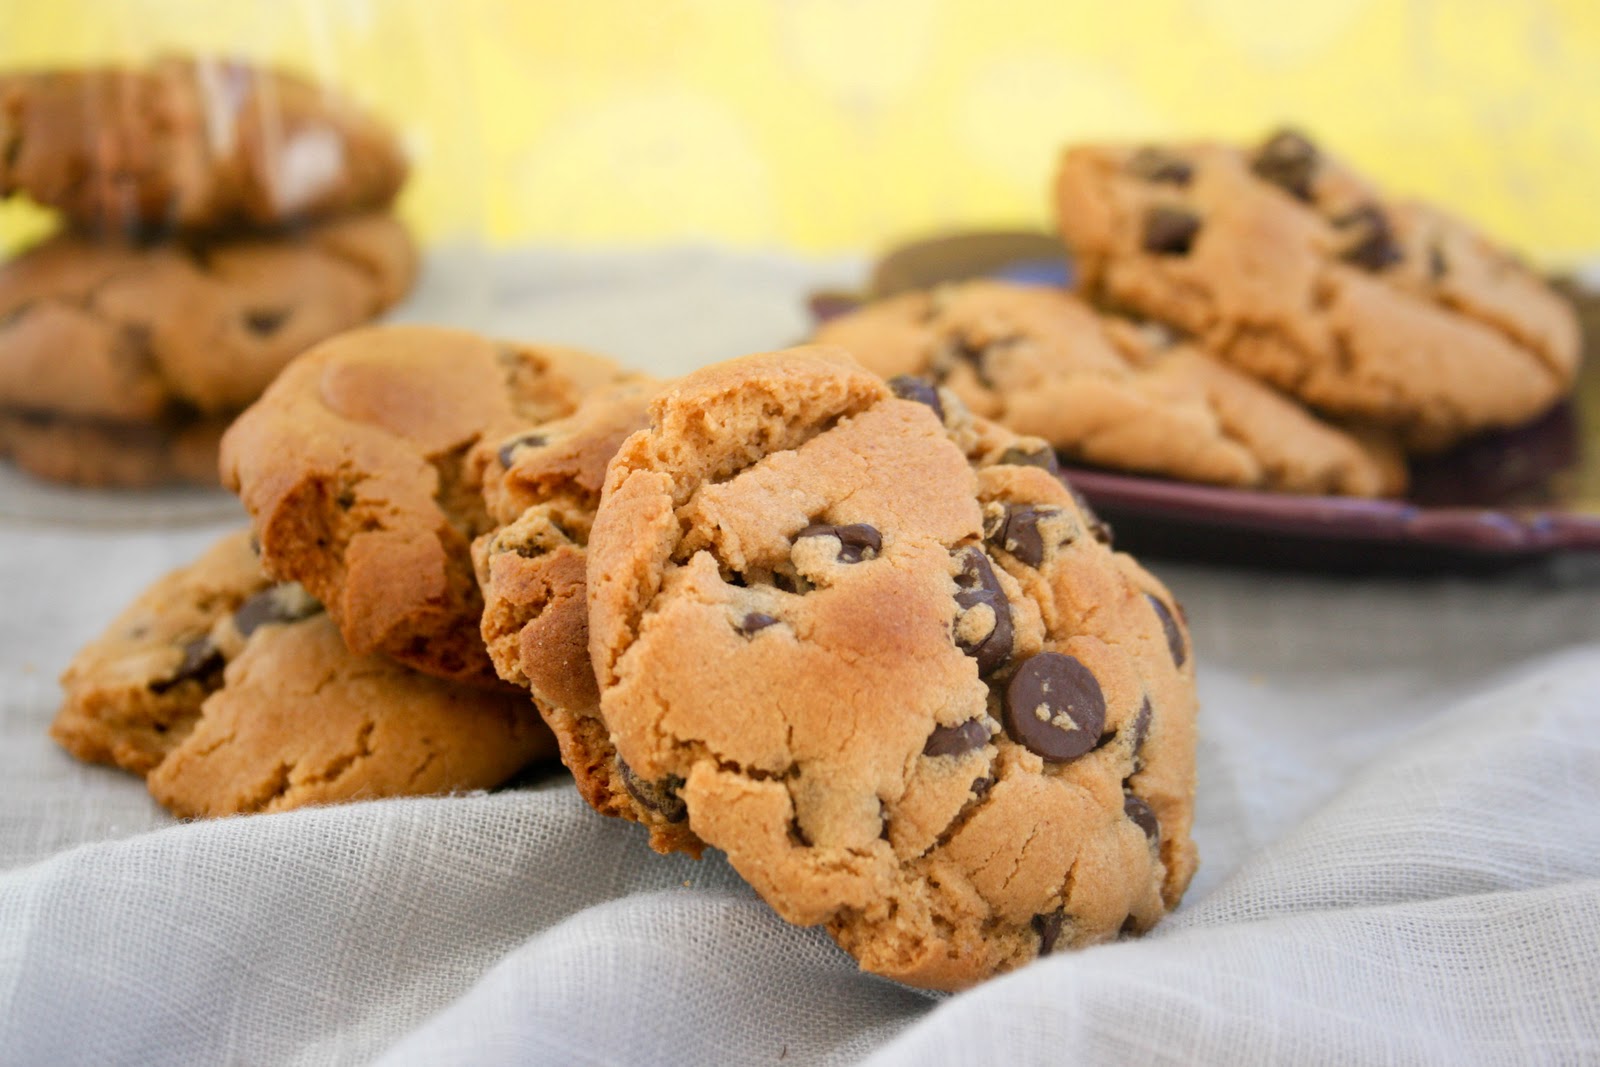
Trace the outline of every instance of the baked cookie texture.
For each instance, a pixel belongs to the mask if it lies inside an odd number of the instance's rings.
[[[970,410],[1023,434],[1040,436],[1078,462],[1211,484],[1317,494],[1388,495],[1402,491],[1407,473],[1398,447],[1378,434],[1355,435],[1325,423],[1282,394],[1221,363],[1162,328],[1099,313],[1068,291],[993,281],[977,281],[894,296],[823,324],[814,339],[846,348],[869,369],[887,378],[908,375],[930,379],[952,390]]]
[[[140,488],[176,483],[216,485],[219,441],[229,422],[224,418],[177,418],[148,423],[122,423],[92,419],[65,418],[36,412],[0,409],[0,455],[37,478],[95,488]]]
[[[1137,312],[1194,336],[1214,355],[1329,414],[1396,427],[1413,450],[1435,451],[1477,431],[1523,423],[1550,407],[1574,381],[1580,347],[1574,312],[1535,273],[1461,222],[1426,204],[1389,198],[1299,134],[1283,131],[1251,150],[1206,142],[1157,147],[1093,146],[1068,149],[1061,163],[1055,192],[1060,229],[1077,262],[1086,295],[1097,302]]]
[[[456,686],[412,672],[381,657],[351,655],[321,607],[298,585],[273,583],[262,571],[246,531],[225,537],[194,564],[161,578],[76,657],[62,678],[67,697],[51,730],[55,739],[81,760],[114,764],[143,775],[155,799],[182,817],[272,811],[356,799],[481,789],[499,785],[530,762],[554,754],[554,741],[519,697]]]
[[[0,407],[75,418],[148,422],[188,412],[216,416],[233,413],[254,401],[289,361],[316,342],[371,320],[407,293],[416,273],[416,252],[403,226],[392,216],[377,214],[329,222],[292,237],[150,244],[95,243],[66,233],[47,240],[0,268]]]
[[[562,757],[585,801],[599,813],[632,819],[649,827],[657,849],[699,852],[700,843],[683,821],[681,807],[644,805],[636,799],[647,786],[627,776],[600,716],[599,695],[590,659],[586,585],[587,545],[610,461],[626,438],[649,424],[648,403],[661,384],[642,380],[598,390],[569,417],[541,425],[536,431],[478,445],[475,457],[484,469],[483,482],[491,516],[499,525],[473,542],[473,559],[485,602],[481,633],[500,678],[526,688],[560,745]]]
[[[926,988],[959,989],[1045,953],[1149,929],[1180,897],[1197,863],[1191,838],[1195,699],[1193,660],[1182,612],[1158,581],[1101,540],[1107,534],[1050,468],[1049,447],[966,416],[953,392],[927,388],[904,400],[837,348],[813,347],[731,361],[692,374],[651,401],[651,427],[628,438],[612,461],[587,546],[590,649],[600,693],[600,714],[636,806],[682,822],[696,839],[724,851],[735,868],[788,922],[822,925],[867,970]]]
[[[69,216],[79,228],[111,234],[269,226],[383,208],[404,183],[407,167],[395,136],[379,121],[333,91],[291,73],[227,59],[163,57],[146,66],[33,71],[0,74],[0,196],[22,193]]]
[[[300,583],[327,608],[351,650],[358,655],[380,652],[424,673],[471,684],[501,686],[479,633],[483,602],[474,574],[469,545],[492,526],[471,452],[480,441],[501,441],[572,412],[586,392],[627,377],[610,359],[575,350],[500,343],[468,332],[417,326],[390,326],[352,331],[324,343],[293,362],[222,439],[221,468],[224,485],[238,494],[252,517],[267,572]]]

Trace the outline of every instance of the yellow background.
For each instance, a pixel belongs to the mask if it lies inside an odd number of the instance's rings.
[[[1041,225],[1048,219],[1047,184],[1057,146],[1073,138],[1250,137],[1288,118],[1395,189],[1440,199],[1548,263],[1600,252],[1600,3],[1590,0],[1514,3],[1483,0],[1038,0],[290,0],[0,0],[0,67],[136,56],[157,48],[216,48],[294,63],[348,87],[403,127],[418,167],[403,208],[430,238],[482,235],[495,242],[624,243],[702,240],[825,251],[872,248],[895,238],[954,226]],[[38,228],[40,217],[13,206],[0,211],[0,236]]]

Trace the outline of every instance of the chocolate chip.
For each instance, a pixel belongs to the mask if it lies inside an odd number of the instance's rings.
[[[973,795],[980,798],[986,795],[993,787],[995,783],[995,779],[989,776],[985,776],[974,780],[969,788]]]
[[[1167,183],[1183,186],[1188,185],[1193,175],[1193,167],[1189,162],[1161,149],[1147,147],[1141,149],[1130,158],[1126,166],[1128,172],[1141,179],[1155,183]]]
[[[518,435],[503,443],[498,452],[498,458],[501,466],[509,469],[512,465],[515,454],[518,450],[524,447],[539,447],[549,443],[546,436],[535,431]]]
[[[1007,662],[1013,650],[1013,622],[1009,602],[985,553],[975,545],[960,550],[958,557],[960,568],[954,579],[958,588],[955,600],[962,613],[956,620],[956,642],[963,652],[975,658],[981,675],[987,675]],[[963,623],[969,613],[981,605],[987,605],[993,624],[981,637],[963,633]]]
[[[774,616],[759,612],[750,612],[744,616],[737,628],[738,632],[743,635],[748,636],[768,627],[777,624],[779,620]]]
[[[957,726],[939,726],[929,735],[923,751],[924,756],[959,756],[983,747],[989,740],[989,731],[982,721],[974,719]]]
[[[1317,149],[1307,138],[1293,130],[1282,130],[1273,135],[1257,152],[1250,168],[1257,176],[1276,185],[1303,201],[1311,201],[1312,184],[1319,161]]]
[[[244,319],[247,328],[258,336],[267,337],[277,332],[287,321],[292,313],[289,309],[256,309],[245,312]]]
[[[1186,255],[1191,249],[1193,242],[1201,227],[1201,221],[1198,215],[1185,209],[1166,206],[1156,206],[1145,215],[1142,245],[1145,251],[1163,255]]]
[[[944,419],[944,411],[936,387],[926,380],[912,375],[899,375],[888,380],[888,386],[896,397],[923,404],[930,408],[942,423]]]
[[[149,687],[152,692],[160,694],[185,681],[201,679],[216,672],[224,666],[223,654],[212,642],[208,636],[201,636],[190,640],[182,647],[182,659],[172,673],[163,679],[150,683]]]
[[[1441,249],[1436,245],[1431,245],[1428,250],[1428,265],[1430,278],[1436,281],[1444,276],[1448,269],[1447,262]]]
[[[295,622],[319,613],[323,608],[296,583],[285,583],[260,592],[245,600],[233,614],[234,627],[242,637],[248,637],[262,625]]]
[[[687,816],[687,806],[678,793],[683,784],[683,779],[670,775],[659,782],[647,782],[637,776],[625,761],[618,757],[615,762],[625,789],[640,805],[663,816],[668,823],[682,822]]]
[[[1403,254],[1395,239],[1387,217],[1378,206],[1368,204],[1358,208],[1333,220],[1333,226],[1346,236],[1347,243],[1340,254],[1342,260],[1372,271],[1380,270],[1403,259]]]
[[[1127,791],[1124,796],[1124,810],[1126,817],[1138,826],[1152,842],[1159,842],[1159,823],[1150,805],[1144,800]]]
[[[1041,522],[1058,517],[1062,514],[1059,509],[1029,505],[1006,505],[1004,521],[990,537],[991,541],[1028,566],[1037,567],[1043,562],[1046,551],[1044,536],[1039,527]]]
[[[1140,751],[1148,735],[1153,709],[1148,697],[1145,697],[1133,725],[1132,748],[1135,755]]]
[[[1106,706],[1102,691],[1095,677],[1076,657],[1047,651],[1025,660],[1007,685],[1004,703],[1004,726],[1009,737],[1049,762],[1070,762],[1093,749],[1104,727]]]
[[[878,530],[867,524],[829,525],[813,524],[802,529],[796,536],[796,540],[812,537],[831,536],[837,538],[841,544],[837,559],[845,563],[857,563],[876,557],[881,549],[882,541]]]
[[[1046,956],[1052,953],[1064,926],[1064,915],[1061,911],[1047,915],[1035,915],[1031,921],[1032,928],[1040,937],[1039,956]]]
[[[1007,448],[1001,455],[998,461],[1000,465],[1028,466],[1037,467],[1056,475],[1060,474],[1060,465],[1053,448],[1043,442],[1032,446],[1014,445]]]
[[[1187,653],[1182,631],[1166,604],[1153,595],[1146,594],[1162,625],[1172,658],[1177,666],[1183,666],[1187,658]]]

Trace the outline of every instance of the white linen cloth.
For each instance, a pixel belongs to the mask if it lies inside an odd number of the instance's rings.
[[[652,855],[637,827],[592,815],[560,772],[496,795],[380,802],[184,825],[167,818],[131,775],[75,763],[46,738],[60,669],[145,583],[195,555],[230,522],[125,530],[0,520],[0,1063],[497,1064],[1451,1063],[1600,1062],[1600,565],[1576,558],[1493,578],[1339,579],[1148,562],[1187,606],[1197,648],[1202,705],[1196,826],[1203,866],[1181,909],[1147,938],[1052,957],[958,997],[931,997],[861,973],[822,933],[781,923],[714,853],[701,862]],[[805,329],[799,298],[810,284],[851,278],[854,266],[702,252],[516,256],[488,269],[494,300],[461,304],[438,275],[407,317],[479,324],[502,333],[589,343],[665,372],[790,341]]]

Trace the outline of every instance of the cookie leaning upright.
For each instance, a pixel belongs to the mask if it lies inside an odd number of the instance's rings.
[[[473,557],[485,602],[481,634],[501,678],[526,689],[555,736],[582,797],[599,813],[645,821],[658,848],[698,848],[698,843],[682,824],[681,812],[640,806],[631,799],[639,787],[622,773],[599,713],[599,696],[590,659],[586,583],[587,545],[609,463],[626,437],[648,424],[648,401],[659,383],[644,379],[595,391],[572,415],[503,441],[485,440],[475,451],[491,516],[501,525],[473,542]]]
[[[816,341],[844,346],[868,368],[888,379],[906,375],[932,380],[954,391],[971,410],[1024,434],[1039,436],[1077,461],[1212,484],[1307,493],[1338,493],[1368,496],[1398,493],[1406,475],[1397,447],[1377,439],[1364,440],[1316,418],[1287,397],[1216,360],[1161,328],[1099,313],[1073,294],[1057,289],[992,281],[974,281],[895,296],[829,321],[817,330]]]
[[[1327,413],[1392,426],[1416,449],[1438,449],[1477,431],[1525,423],[1554,404],[1574,380],[1580,345],[1573,311],[1533,272],[1464,224],[1425,204],[1389,199],[1296,133],[1280,133],[1251,151],[1209,143],[1150,148],[1095,146],[1067,150],[1056,185],[1059,223],[1089,297],[1165,322],[1197,337],[1211,353]]]
[[[293,74],[226,59],[165,57],[139,68],[109,67],[0,74],[0,197],[20,192],[69,216],[79,229],[127,234],[155,229],[215,231],[240,226],[263,228],[386,207],[401,187],[408,169],[395,137],[383,124],[335,92]]]
[[[354,653],[381,652],[424,673],[481,684],[499,685],[478,631],[483,602],[473,575],[469,545],[492,525],[468,454],[480,440],[500,440],[572,411],[585,392],[623,376],[610,360],[574,350],[500,343],[468,332],[415,326],[355,330],[324,343],[293,362],[222,439],[223,484],[238,493],[254,521],[266,569],[277,578],[299,581],[327,607]]]
[[[1049,450],[988,425],[978,435],[930,389],[922,402],[900,398],[838,349],[814,347],[732,361],[690,375],[651,402],[651,427],[629,438],[613,461],[588,545],[589,640],[600,692],[600,717],[641,806],[679,811],[691,835],[726,852],[731,863],[787,921],[825,927],[868,970],[928,988],[961,988],[1059,947],[1090,944],[1151,927],[1181,897],[1196,864],[1188,831],[1193,784],[1194,667],[1180,613],[1157,581],[1101,541],[1068,487],[1036,461]]]

